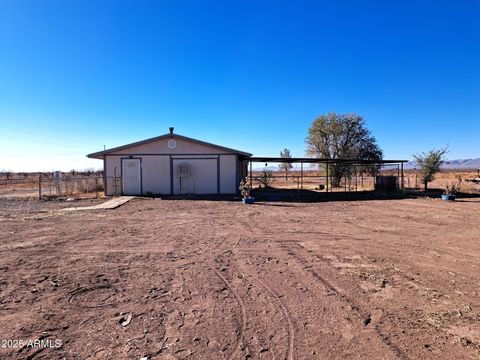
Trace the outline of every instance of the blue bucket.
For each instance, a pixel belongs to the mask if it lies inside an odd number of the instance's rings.
[[[255,198],[251,197],[247,198],[243,198],[242,200],[244,204],[254,204]]]
[[[455,195],[441,195],[442,200],[447,201],[455,201],[456,197]]]

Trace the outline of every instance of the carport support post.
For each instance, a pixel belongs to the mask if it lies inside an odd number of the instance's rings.
[[[357,166],[355,166],[355,190],[357,193],[358,189],[358,177]]]
[[[329,165],[327,160],[326,167],[326,191],[328,194],[329,190],[329,178],[328,180],[329,172]]]
[[[250,189],[253,189],[253,181],[252,166],[252,162],[250,159]]]
[[[402,189],[401,188],[400,179],[401,181],[400,174],[400,167],[401,166],[397,165],[397,172],[398,186],[398,190]]]
[[[403,162],[401,162],[401,178],[402,182],[401,189],[403,192],[404,188],[404,169]]]
[[[303,162],[301,162],[301,188],[303,191]]]

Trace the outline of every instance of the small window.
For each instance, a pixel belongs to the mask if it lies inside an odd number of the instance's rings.
[[[186,163],[181,163],[183,164],[179,164],[177,168],[177,172],[179,177],[186,177],[190,176],[191,169],[190,168],[190,164]]]

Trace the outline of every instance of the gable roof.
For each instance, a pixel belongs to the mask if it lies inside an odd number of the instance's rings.
[[[253,154],[233,149],[210,143],[199,140],[176,134],[172,134],[168,133],[160,136],[155,137],[132,143],[98,152],[92,153],[87,155],[87,157],[92,158],[102,159],[106,155],[119,151],[128,149],[137,146],[156,141],[169,138],[174,138],[187,141],[206,146],[229,152],[235,154],[241,155],[249,157]]]

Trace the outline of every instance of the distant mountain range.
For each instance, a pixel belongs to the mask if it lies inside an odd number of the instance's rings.
[[[480,167],[480,158],[475,158],[477,159],[465,159],[449,160],[445,162],[442,166],[443,169],[479,169]],[[418,167],[418,165],[416,161],[410,161],[404,165],[405,170],[406,169],[413,169],[417,167]]]

